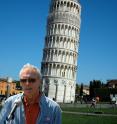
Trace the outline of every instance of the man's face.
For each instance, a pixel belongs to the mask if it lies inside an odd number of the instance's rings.
[[[39,92],[39,87],[41,82],[35,70],[31,68],[25,68],[21,74],[20,78],[20,82],[23,90],[24,91],[24,95],[31,98],[32,97],[36,96]]]

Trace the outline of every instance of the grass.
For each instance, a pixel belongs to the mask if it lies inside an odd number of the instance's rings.
[[[87,116],[83,115],[69,114],[63,113],[62,116],[62,124],[117,124],[117,117],[111,117],[97,116]]]
[[[92,108],[86,107],[82,108],[72,107],[61,107],[62,111],[66,111],[79,112],[92,113],[97,112],[101,112],[105,114],[117,114],[117,108]]]
[[[117,117],[101,116],[101,113],[100,116],[83,115],[82,115],[63,113],[62,114],[62,124],[117,124]],[[62,111],[66,111],[79,112],[92,113],[97,112],[101,112],[107,114],[115,114],[113,115],[117,114],[117,108],[92,108],[86,107],[82,108],[72,107],[61,107],[62,109]]]

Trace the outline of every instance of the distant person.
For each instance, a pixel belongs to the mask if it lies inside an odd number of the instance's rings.
[[[99,102],[100,99],[97,95],[96,100],[96,102]]]
[[[40,72],[37,67],[34,66],[29,64],[25,64],[27,65],[24,65],[19,74],[20,80],[21,85],[24,92],[25,93],[18,94],[10,97],[6,100],[2,110],[0,114],[0,124],[61,124],[61,110],[58,104],[54,101],[48,98],[42,93],[40,89],[41,85],[41,76]]]
[[[96,102],[95,98],[93,98],[91,104],[91,106],[89,106],[95,108],[96,106]]]
[[[117,106],[117,101],[116,99],[115,106],[116,108]]]
[[[84,95],[80,96],[80,103],[83,104],[83,96]]]
[[[116,100],[115,96],[111,98],[111,102],[113,108],[114,107],[116,106]]]
[[[55,98],[53,98],[53,101],[55,101]]]

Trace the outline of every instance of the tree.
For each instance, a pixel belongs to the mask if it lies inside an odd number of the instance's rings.
[[[80,89],[80,96],[83,96],[83,84],[82,82]]]
[[[90,81],[90,97],[96,97],[96,94],[95,89],[103,87],[102,86],[102,84],[100,80],[92,80],[94,81]]]
[[[21,91],[22,88],[20,84],[20,81],[15,81],[16,85],[16,89],[20,89]]]
[[[77,83],[76,86],[75,93],[78,94],[79,94],[79,89],[80,89]]]
[[[79,94],[80,89],[78,84],[76,84],[75,95],[75,102],[79,101],[78,100]]]
[[[94,97],[94,90],[93,83],[94,82],[90,81],[89,91],[90,89],[89,93],[90,91],[90,96],[91,98]]]

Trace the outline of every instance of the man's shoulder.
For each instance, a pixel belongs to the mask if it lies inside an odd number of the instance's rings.
[[[8,97],[10,98],[7,98],[5,102],[14,102],[16,99],[21,98],[22,94],[23,93],[20,93],[15,95]]]
[[[44,94],[42,97],[42,102],[44,103],[45,101],[45,105],[46,104],[50,107],[54,107],[59,106],[59,104],[48,97],[47,98]]]
[[[43,95],[41,100],[41,104],[43,108],[44,112],[46,109],[46,113],[49,113],[47,112],[52,113],[50,112],[54,113],[53,112],[57,113],[61,113],[61,109],[59,105],[56,101],[54,101],[51,99]]]

